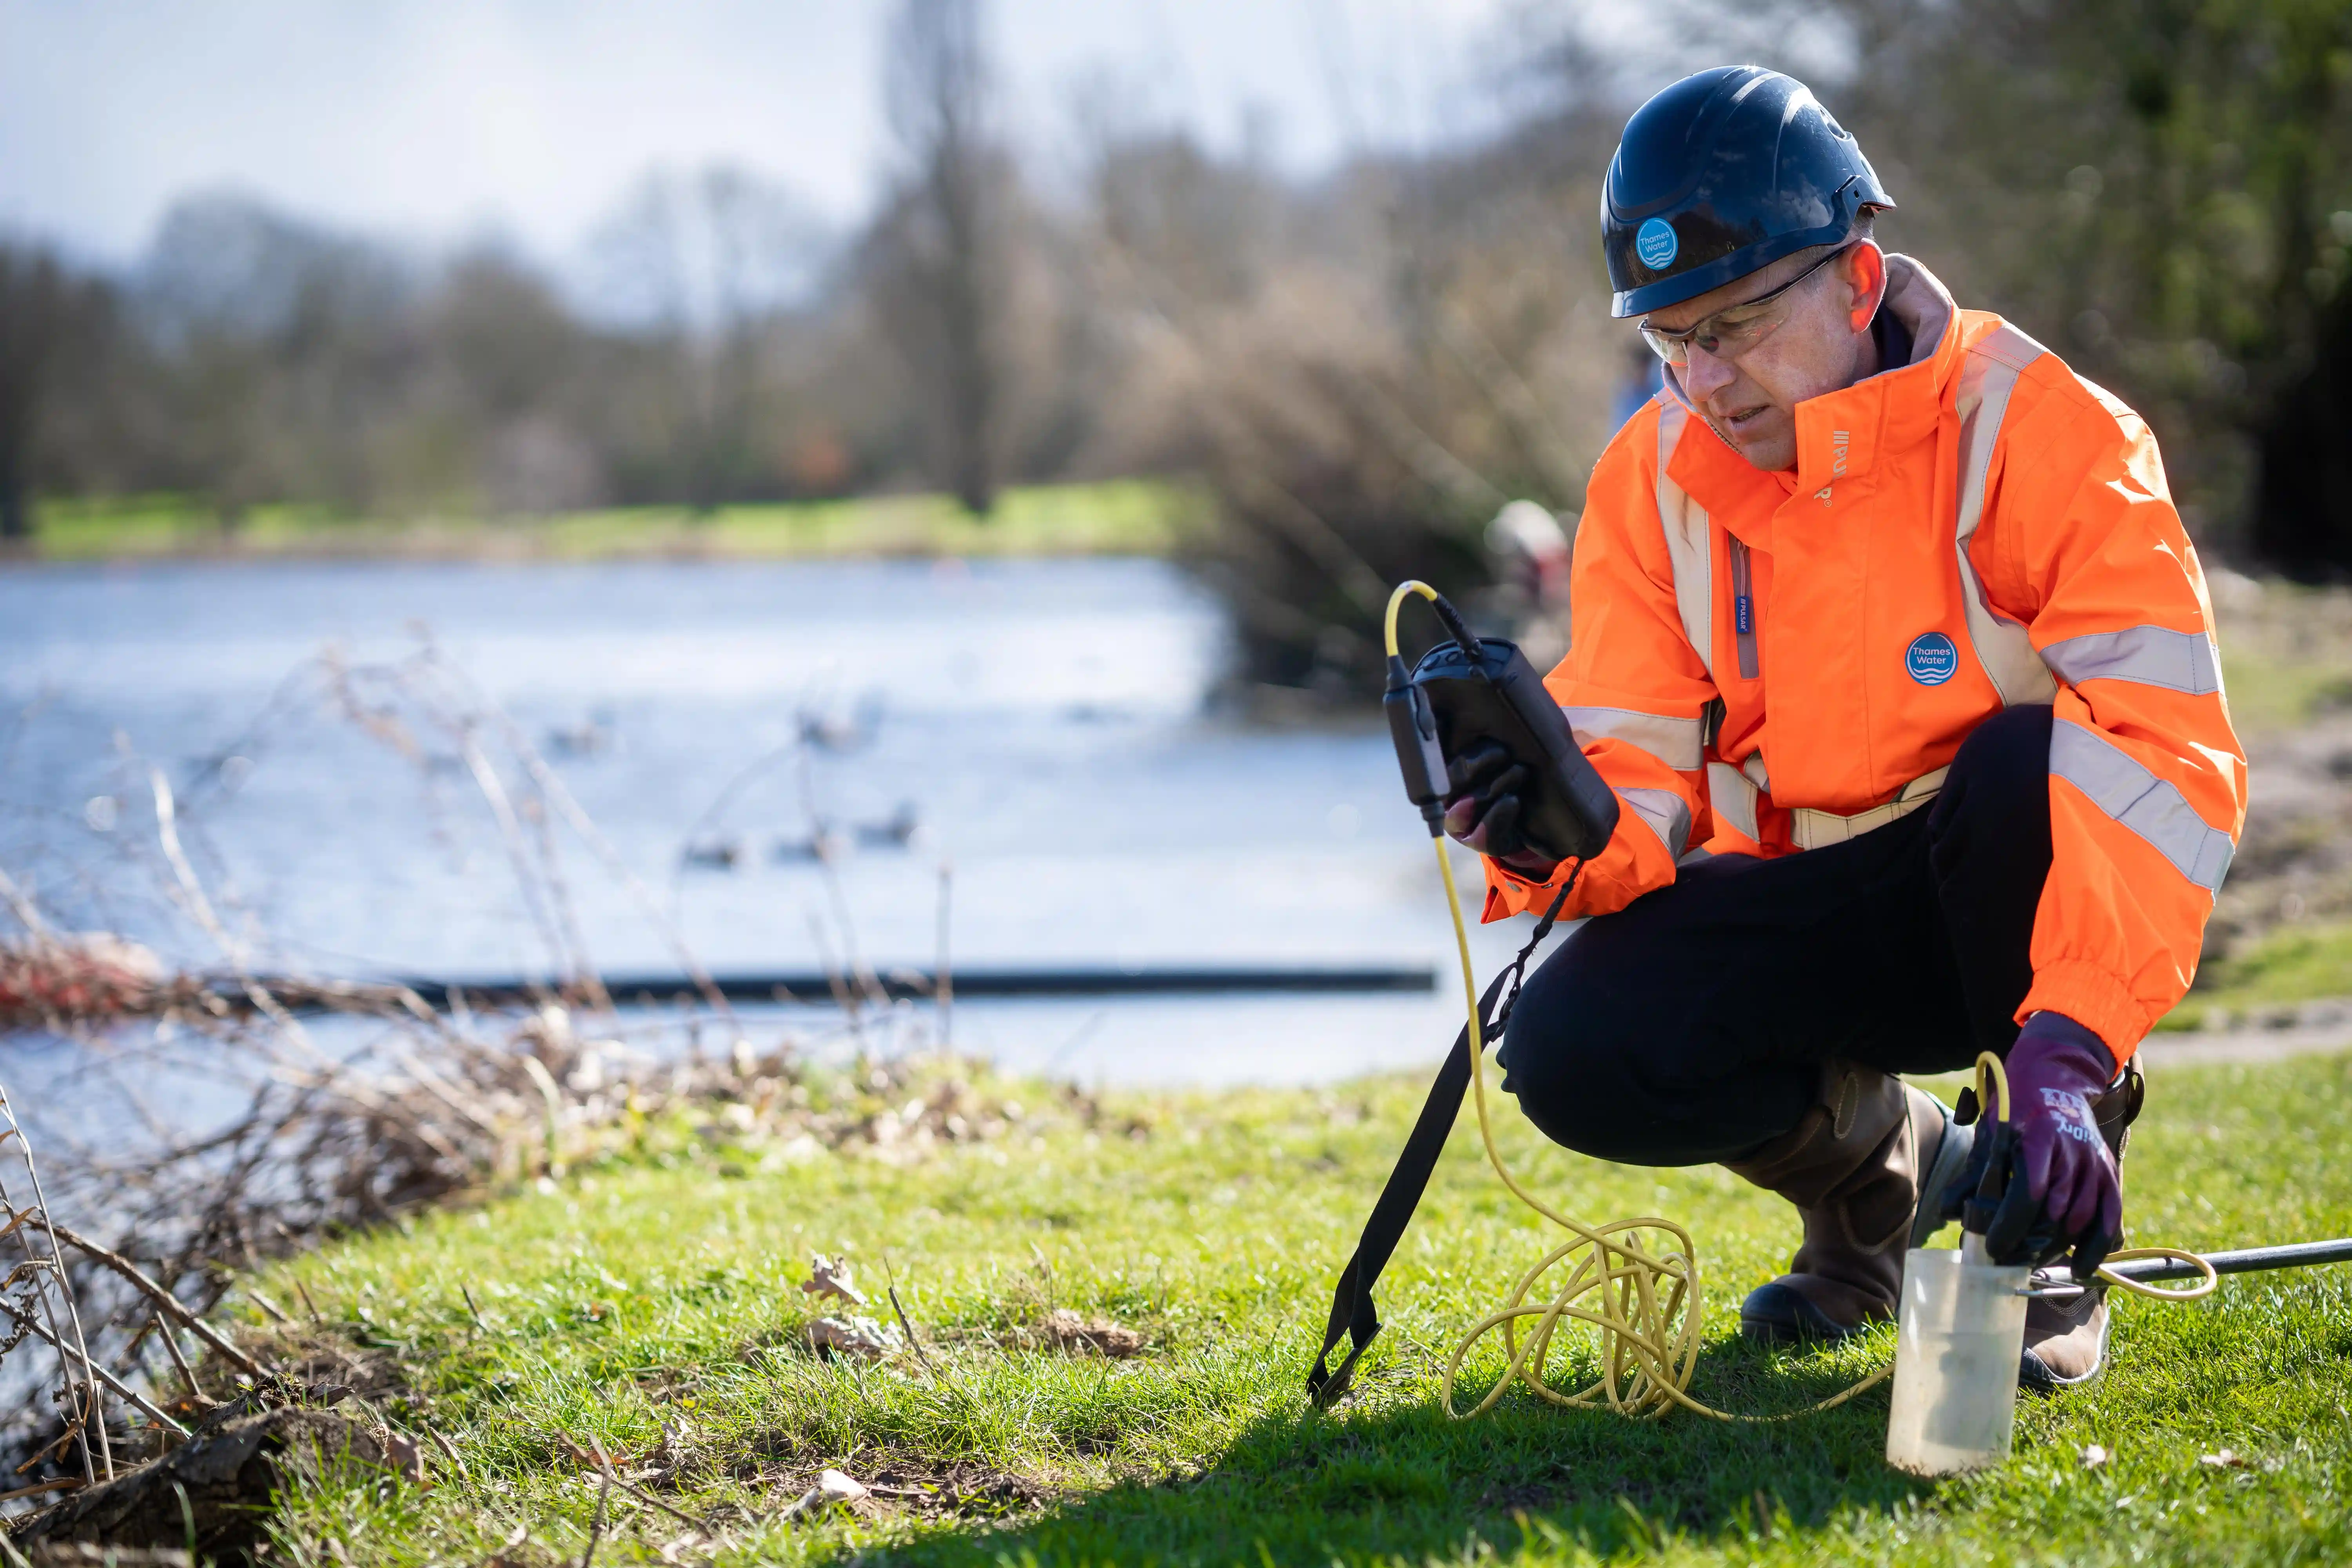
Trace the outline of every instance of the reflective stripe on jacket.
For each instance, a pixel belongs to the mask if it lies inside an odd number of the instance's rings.
[[[2122,1058],[2185,992],[2245,813],[2246,765],[2228,715],[2202,571],[2171,503],[2153,437],[2132,411],[1996,315],[1962,310],[1916,261],[1891,256],[1886,306],[1913,331],[1913,361],[1797,407],[1797,470],[1767,474],[1750,467],[1669,388],[1622,428],[1597,464],[1574,548],[1571,652],[1547,679],[1586,750],[1626,805],[1614,838],[1583,872],[1568,913],[1604,914],[1671,880],[1687,851],[1790,854],[1864,833],[1926,804],[1966,735],[2005,705],[2053,703],[2051,812],[2054,858],[2032,933],[2033,984],[2017,1016],[2054,1009],[2096,1031]],[[1537,884],[1488,863],[1487,920],[1548,905],[1558,883]]]

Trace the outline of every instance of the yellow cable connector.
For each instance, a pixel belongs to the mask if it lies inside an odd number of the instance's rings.
[[[1418,580],[1408,580],[1397,585],[1387,604],[1384,620],[1385,653],[1391,657],[1402,657],[1399,637],[1399,615],[1403,603],[1408,596],[1416,593],[1433,604],[1439,596],[1433,587]]]

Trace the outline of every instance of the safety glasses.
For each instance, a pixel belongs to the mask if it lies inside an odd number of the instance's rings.
[[[1787,297],[1796,289],[1853,247],[1847,246],[1828,253],[1787,283],[1754,300],[1731,306],[1706,317],[1688,330],[1675,331],[1652,326],[1646,318],[1638,324],[1643,340],[1663,362],[1679,369],[1686,364],[1688,348],[1694,344],[1716,358],[1733,361],[1748,352],[1785,321],[1794,301]]]

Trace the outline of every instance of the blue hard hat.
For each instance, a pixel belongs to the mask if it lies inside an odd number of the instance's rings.
[[[1804,248],[1845,241],[1863,208],[1895,206],[1857,143],[1800,81],[1756,66],[1716,68],[1684,79],[1650,98],[1629,120],[1604,182],[1601,205],[1604,252],[1613,290],[1612,315],[1631,317],[1692,299]]]

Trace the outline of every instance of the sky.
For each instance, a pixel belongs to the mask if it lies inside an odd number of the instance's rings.
[[[856,221],[889,153],[879,84],[887,0],[0,0],[0,227],[35,233],[100,265],[134,258],[173,200],[193,193],[236,189],[306,216],[404,243],[438,247],[492,239],[561,268],[647,170],[734,163],[779,183],[838,226]],[[989,22],[1013,131],[1049,170],[1085,112],[1140,123],[1183,122],[1226,148],[1250,136],[1286,170],[1312,174],[1354,145],[1425,145],[1475,132],[1504,110],[1503,43],[1527,23],[1526,0],[992,0]]]

